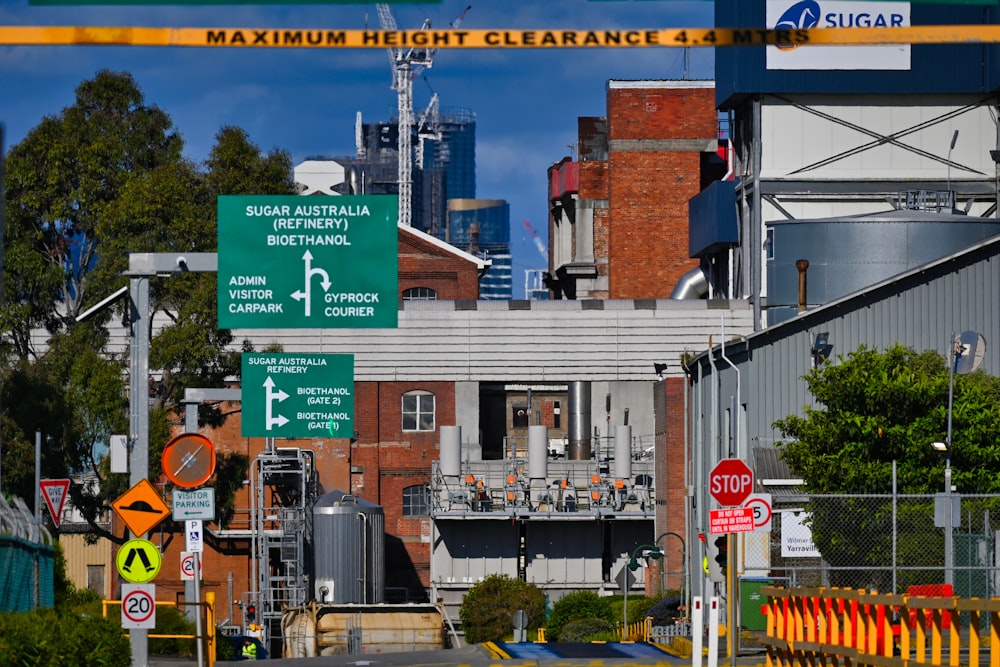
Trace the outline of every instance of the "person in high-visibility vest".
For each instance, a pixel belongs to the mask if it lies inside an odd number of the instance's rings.
[[[257,660],[257,652],[256,643],[250,639],[246,639],[242,648],[241,654],[243,659],[248,660]]]

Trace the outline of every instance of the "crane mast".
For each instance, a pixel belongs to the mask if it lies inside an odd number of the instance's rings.
[[[397,145],[398,159],[398,222],[406,226],[412,226],[412,215],[413,183],[412,170],[413,160],[412,131],[414,124],[413,93],[413,80],[420,72],[432,66],[437,49],[415,48],[387,48],[393,76],[392,89],[396,90],[398,98],[398,141]],[[380,25],[384,31],[397,31],[398,27],[388,4],[380,3],[376,5]],[[452,22],[451,27],[456,29],[469,8],[468,6],[459,18]],[[420,30],[430,29],[430,20],[426,18]]]

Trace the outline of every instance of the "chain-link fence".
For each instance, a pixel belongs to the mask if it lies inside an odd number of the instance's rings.
[[[998,533],[992,522],[1000,522],[1000,495],[938,494],[928,495],[814,495],[793,506],[775,502],[769,531],[742,534],[740,580],[768,582],[788,586],[834,586],[890,593],[935,594],[935,587],[951,581],[954,596],[988,598],[1000,595],[1000,568],[997,563]],[[949,540],[953,556],[950,569],[946,565]],[[946,509],[950,503],[952,510],[950,526]]]

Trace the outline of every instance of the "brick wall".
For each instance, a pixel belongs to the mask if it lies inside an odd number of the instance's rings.
[[[699,264],[688,257],[688,200],[700,192],[701,147],[717,138],[717,122],[714,107],[714,91],[710,88],[609,88],[607,97],[610,149],[608,172],[610,207],[610,222],[607,253],[610,299],[668,298],[682,275]]]
[[[439,300],[479,299],[479,277],[477,267],[474,263],[401,230],[399,237],[399,290],[401,295],[407,289],[418,287],[426,287],[435,290]]]

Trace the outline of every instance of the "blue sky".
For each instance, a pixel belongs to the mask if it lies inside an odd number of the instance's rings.
[[[104,68],[133,73],[148,102],[166,110],[185,140],[185,155],[199,163],[205,158],[221,125],[240,125],[263,150],[288,149],[295,163],[315,155],[353,154],[355,114],[359,111],[368,122],[394,117],[397,103],[385,50],[214,49],[150,47],[0,46],[0,122],[5,126],[6,148],[19,141],[43,118],[73,103],[75,86]],[[684,77],[684,50],[676,49],[547,49],[440,50],[424,81],[414,83],[414,108],[424,109],[434,89],[443,106],[474,110],[477,117],[477,196],[510,201],[515,297],[523,294],[525,269],[544,268],[544,262],[522,222],[529,219],[544,239],[546,232],[546,168],[569,154],[576,137],[576,117],[605,115],[605,85],[608,79],[676,79]],[[393,5],[398,27],[415,30],[429,17],[433,27],[444,28],[472,4],[461,26],[470,29],[575,29],[711,27],[713,3],[703,1],[471,0],[445,0],[441,4]],[[0,0],[0,25],[54,25],[349,29],[379,26],[375,5],[296,5],[88,7],[30,6],[27,0]],[[712,52],[702,48],[688,52],[688,78],[712,78]]]

